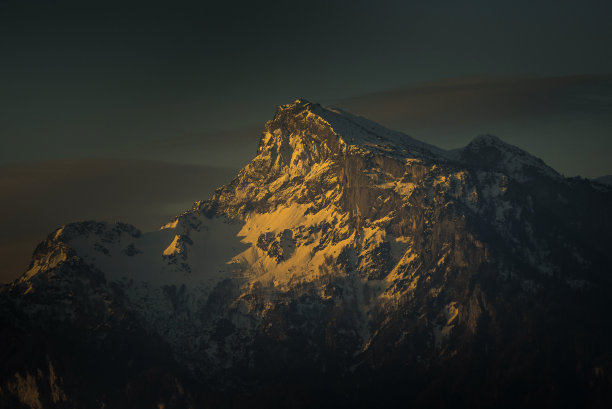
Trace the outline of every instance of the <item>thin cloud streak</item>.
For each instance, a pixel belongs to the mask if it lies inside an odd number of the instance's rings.
[[[583,90],[603,85],[612,85],[612,76],[568,76],[547,78],[485,77],[459,78],[418,85],[411,87],[368,94],[342,100],[337,104],[353,112],[360,114],[365,112],[380,121],[403,127],[423,128],[458,127],[489,121],[532,118],[561,112],[597,109],[612,109],[610,100],[597,95],[586,95]]]

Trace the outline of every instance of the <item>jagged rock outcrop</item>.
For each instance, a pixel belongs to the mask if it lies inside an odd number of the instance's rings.
[[[11,360],[0,380],[0,402],[40,407],[66,407],[130,407],[161,403],[167,407],[229,406],[322,407],[344,405],[363,407],[399,403],[416,407],[512,407],[607,406],[612,396],[612,331],[609,317],[612,271],[612,194],[586,180],[564,178],[537,158],[492,136],[480,136],[464,148],[448,152],[342,111],[301,100],[279,107],[274,119],[266,123],[255,158],[231,182],[156,232],[143,233],[129,225],[86,222],[61,227],[36,249],[31,267],[20,279],[0,289],[0,314],[11,351],[45,350],[29,359]],[[66,343],[79,353],[69,358]]]

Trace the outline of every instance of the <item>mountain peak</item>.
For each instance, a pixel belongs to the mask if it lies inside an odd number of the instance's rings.
[[[351,150],[365,154],[381,155],[401,160],[410,159],[420,159],[438,163],[452,161],[457,161],[461,164],[499,172],[523,181],[542,176],[558,179],[562,177],[540,159],[517,147],[507,143],[498,137],[490,134],[481,135],[472,140],[466,147],[452,151],[448,151],[415,139],[401,132],[390,130],[381,125],[360,116],[356,116],[336,107],[328,107],[300,98],[291,103],[279,106],[273,119],[267,122],[263,131],[258,150],[258,156],[263,155],[259,160],[278,165],[277,170],[286,166],[293,167],[297,160],[301,165],[319,161],[332,155]]]
[[[447,157],[447,152],[442,149],[417,140],[401,132],[393,131],[365,118],[353,115],[337,107],[326,107],[302,98],[291,103],[279,106],[273,119],[267,122],[263,131],[258,150],[258,154],[264,153],[269,150],[284,150],[295,148],[297,140],[312,141],[325,146],[337,152],[341,149],[356,149],[366,152],[396,157],[431,158],[443,159]]]
[[[488,134],[484,134],[478,136],[472,140],[469,144],[470,145],[480,145],[480,146],[484,145],[488,146],[495,145],[499,145],[506,146],[510,144],[508,144],[498,137],[494,135]]]
[[[300,175],[314,163],[321,163],[335,155],[351,152],[393,158],[403,161],[407,159],[416,159],[434,163],[458,162],[461,167],[467,165],[486,170],[491,170],[505,174],[517,180],[524,181],[545,177],[561,181],[562,176],[537,157],[490,134],[484,134],[475,138],[464,148],[448,151],[415,139],[401,132],[390,130],[374,122],[362,117],[356,116],[336,107],[326,107],[302,98],[291,103],[279,106],[273,119],[265,124],[255,162],[265,163],[271,173],[275,174],[296,171]]]
[[[518,180],[525,181],[542,175],[557,180],[562,178],[555,170],[550,167],[541,159],[516,146],[509,144],[498,137],[490,134],[484,134],[475,138],[465,147],[455,151],[459,160],[470,165],[499,172],[504,173]]]
[[[294,101],[290,103],[285,104],[278,106],[277,111],[277,115],[279,112],[292,111],[296,113],[307,110],[311,111],[317,107],[321,107],[321,105],[317,103],[314,103],[304,98],[299,98]]]

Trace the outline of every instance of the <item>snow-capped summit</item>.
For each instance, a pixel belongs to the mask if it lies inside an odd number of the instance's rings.
[[[611,370],[608,349],[612,336],[601,324],[608,319],[612,244],[612,194],[585,181],[564,179],[539,159],[490,135],[479,137],[462,149],[445,151],[346,112],[301,100],[282,106],[264,126],[256,156],[226,185],[155,232],[142,232],[126,224],[80,222],[59,228],[37,247],[29,270],[18,280],[0,288],[0,315],[11,348],[31,357],[26,366],[11,362],[0,379],[0,403],[38,399],[35,407],[51,407],[61,400],[75,407],[121,407],[126,402],[149,402],[144,390],[159,389],[163,405],[203,406],[226,398],[227,407],[294,389],[325,397],[316,407],[352,398],[355,405],[374,406],[382,394],[390,404],[409,400],[416,406],[433,406],[469,389],[472,402],[490,402],[501,394],[515,394],[516,383],[531,379],[521,391],[535,403],[543,390],[529,385],[557,385],[570,379],[588,389],[587,397],[609,392],[606,382],[596,377]],[[567,327],[585,329],[567,341]],[[41,334],[29,343],[20,342],[24,334]],[[548,355],[534,357],[534,351],[547,351]],[[125,375],[100,378],[100,373]]]
[[[329,108],[303,99],[299,99],[292,103],[280,106],[272,120],[266,123],[258,148],[258,154],[269,153],[274,156],[272,162],[278,165],[277,160],[285,161],[289,165],[291,161],[301,160],[301,164],[309,163],[310,154],[314,154],[314,161],[320,161],[323,155],[339,154],[350,150],[400,159],[418,159],[440,163],[457,162],[461,165],[475,166],[504,173],[511,177],[526,181],[542,175],[559,181],[562,177],[540,159],[517,147],[509,144],[492,135],[481,135],[472,140],[466,147],[448,151],[426,143],[400,132],[389,130],[378,124],[362,117],[357,117],[338,108]]]
[[[362,149],[378,153],[405,155],[413,152],[419,155],[445,155],[445,151],[439,148],[417,140],[403,133],[387,129],[376,123],[361,117],[355,116],[338,108],[329,108],[303,99],[299,99],[292,103],[280,106],[273,119],[266,124],[260,145],[261,150],[270,144],[272,134],[282,128],[290,135],[297,137],[313,138],[319,142],[358,147]]]

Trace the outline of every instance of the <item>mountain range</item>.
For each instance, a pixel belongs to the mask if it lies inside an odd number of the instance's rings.
[[[491,135],[479,136],[462,149],[444,150],[338,109],[300,100],[279,107],[273,119],[265,124],[255,156],[231,182],[154,232],[144,232],[126,223],[77,222],[57,228],[35,249],[30,266],[20,278],[0,288],[0,407],[33,408],[229,407],[234,408],[388,407],[429,408],[612,407],[612,187],[606,183],[562,176],[538,158]]]

